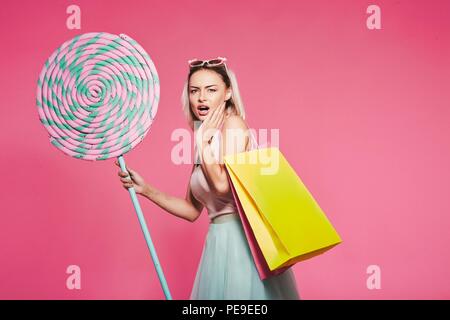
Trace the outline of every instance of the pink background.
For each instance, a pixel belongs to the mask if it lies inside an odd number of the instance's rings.
[[[129,34],[143,46],[153,59],[161,79],[161,99],[156,120],[144,142],[125,157],[129,166],[143,175],[147,181],[168,194],[181,197],[185,196],[191,165],[176,165],[171,160],[171,133],[178,128],[188,128],[179,103],[188,59],[226,56],[237,76],[246,108],[249,127],[259,129],[280,128],[280,147],[340,234],[345,242],[325,254],[293,266],[302,299],[450,299],[450,203],[449,199],[450,163],[449,123],[450,1],[202,1],[2,1],[0,15],[2,48],[1,55],[0,97],[1,105],[0,130],[2,180],[0,195],[0,299],[165,299],[163,295],[128,193],[121,187],[113,161],[91,162],[69,158],[50,144],[46,131],[38,120],[35,99],[37,77],[46,59],[59,45],[78,34],[97,31]],[[141,196],[140,202],[174,299],[188,299],[194,279],[208,226],[206,210],[194,225],[172,216]],[[375,3],[381,8],[382,30],[368,30],[366,7]],[[81,290],[67,290],[66,269],[71,263],[81,267]],[[68,30],[66,7],[75,3],[81,7],[81,30]],[[368,290],[366,268],[377,264],[381,269],[381,290]]]

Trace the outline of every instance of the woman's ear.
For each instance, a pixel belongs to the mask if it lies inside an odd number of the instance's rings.
[[[226,95],[225,100],[229,100],[231,98],[232,94],[231,89],[228,89],[226,93]]]

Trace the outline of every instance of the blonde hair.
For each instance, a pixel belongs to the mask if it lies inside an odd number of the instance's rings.
[[[193,113],[191,109],[190,104],[188,88],[190,78],[193,73],[202,69],[210,70],[214,71],[220,75],[226,86],[226,89],[231,88],[231,97],[226,103],[226,107],[231,107],[236,113],[240,117],[245,120],[245,111],[242,99],[240,94],[238,85],[236,77],[233,71],[227,67],[227,70],[221,66],[217,67],[211,67],[201,66],[203,67],[191,68],[187,80],[185,81],[181,97],[182,109],[185,116],[191,129],[194,130],[194,121],[198,120]]]

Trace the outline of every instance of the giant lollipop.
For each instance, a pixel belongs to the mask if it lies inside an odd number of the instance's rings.
[[[51,143],[64,153],[72,157],[87,160],[102,160],[117,157],[122,171],[127,171],[123,155],[132,149],[144,139],[156,115],[160,92],[160,85],[156,69],[150,57],[137,42],[125,34],[115,35],[103,32],[79,35],[61,45],[46,61],[38,80],[36,103],[40,120],[48,131]],[[134,189],[129,187],[129,192],[163,290],[167,299],[172,299]]]

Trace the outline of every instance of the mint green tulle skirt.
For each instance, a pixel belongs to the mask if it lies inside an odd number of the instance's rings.
[[[222,216],[216,219],[217,223],[210,223],[190,297],[191,300],[231,300],[235,299],[242,300],[300,300],[294,273],[290,268],[280,274],[264,280],[260,279],[239,217],[237,213]]]

